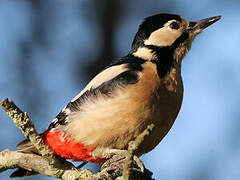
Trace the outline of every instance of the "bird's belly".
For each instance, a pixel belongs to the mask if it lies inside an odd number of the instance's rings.
[[[152,110],[152,114],[149,116],[147,121],[149,126],[149,124],[154,123],[154,127],[151,133],[146,137],[141,145],[138,150],[137,153],[139,156],[150,151],[155,147],[156,147],[169,131],[171,128],[179,112],[182,103],[183,91],[182,86],[181,86],[175,91],[169,91],[165,88],[160,90],[159,95],[155,100],[153,104]],[[142,129],[146,129],[147,128],[146,124]]]
[[[155,94],[151,100],[143,97],[145,96],[138,96],[134,101],[132,98],[131,103],[126,103],[121,111],[113,115],[110,119],[113,119],[114,124],[111,124],[111,128],[106,129],[101,129],[101,132],[104,132],[101,137],[97,142],[102,142],[103,138],[105,141],[104,143],[96,145],[96,150],[93,152],[96,157],[101,157],[104,153],[103,157],[107,157],[109,149],[127,149],[129,142],[135,140],[135,138],[147,128],[147,126],[153,123],[154,125],[153,131],[147,136],[139,147],[135,154],[139,156],[150,151],[160,143],[160,142],[168,132],[172,126],[179,112],[181,106],[183,94],[182,82],[180,80],[179,86],[174,91],[170,91],[166,87],[162,88]],[[130,100],[130,97],[126,98]],[[117,115],[121,114],[121,116]]]

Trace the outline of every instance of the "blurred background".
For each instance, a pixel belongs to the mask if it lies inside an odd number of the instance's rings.
[[[147,168],[153,172],[153,177],[158,180],[238,180],[240,176],[240,119],[239,102],[240,80],[239,76],[240,64],[239,54],[240,28],[239,20],[240,16],[240,0],[204,0],[198,1],[182,0],[164,0],[160,1],[152,0],[71,0],[67,1],[61,0],[0,0],[0,100],[7,97],[13,100],[23,110],[29,113],[39,132],[44,131],[48,126],[50,122],[59,112],[86,84],[96,74],[111,61],[127,54],[129,50],[133,37],[144,17],[163,12],[179,14],[188,20],[199,20],[203,18],[219,15],[224,16],[221,20],[207,29],[195,40],[191,50],[183,62],[183,79],[185,88],[183,104],[179,115],[172,129],[160,144],[151,152],[141,157]],[[0,151],[7,148],[13,150],[18,142],[25,138],[1,108],[0,113]],[[7,179],[12,170],[0,174],[0,179]],[[96,171],[98,166],[89,163],[86,167]],[[41,175],[25,179],[50,179]]]

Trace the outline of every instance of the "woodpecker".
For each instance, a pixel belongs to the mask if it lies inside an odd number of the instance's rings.
[[[40,135],[52,151],[63,158],[70,159],[74,161],[81,161],[97,163],[103,163],[118,152],[126,150],[129,142],[133,140],[146,129],[149,124],[155,124],[154,128],[150,135],[146,137],[136,153],[138,157],[150,151],[158,145],[171,128],[179,112],[182,103],[183,95],[183,85],[181,75],[181,64],[182,60],[189,50],[194,39],[202,30],[219,20],[222,16],[217,16],[190,23],[180,16],[172,14],[158,14],[145,18],[140,26],[133,40],[132,46],[130,51],[127,55],[112,63],[93,78],[82,91],[67,104],[51,123],[48,129]],[[30,142],[25,140],[17,146],[21,148],[29,149],[33,148]]]

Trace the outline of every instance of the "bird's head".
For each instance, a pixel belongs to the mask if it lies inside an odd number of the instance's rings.
[[[146,59],[150,59],[155,58],[155,59],[168,58],[172,58],[170,56],[177,61],[181,61],[190,48],[193,40],[202,30],[219,20],[222,16],[218,16],[209,18],[194,22],[189,22],[185,20],[185,19],[178,15],[168,14],[158,14],[153,16],[147,17],[139,27],[138,31],[135,36],[132,45],[132,53],[136,56]]]

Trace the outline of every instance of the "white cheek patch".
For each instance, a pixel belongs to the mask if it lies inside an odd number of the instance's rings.
[[[172,22],[170,21],[161,28],[151,33],[150,37],[144,41],[145,45],[163,46],[170,46],[174,43],[177,38],[181,36],[182,32],[182,27],[177,30],[174,30],[169,27],[169,24]]]

